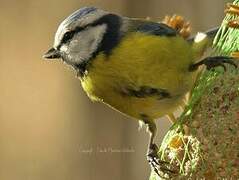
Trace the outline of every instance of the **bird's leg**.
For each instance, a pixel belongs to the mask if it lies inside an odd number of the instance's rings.
[[[147,159],[151,167],[158,176],[161,177],[160,172],[163,172],[169,174],[175,174],[175,172],[167,167],[169,164],[169,162],[161,161],[158,155],[158,150],[159,150],[158,146],[154,143],[154,139],[156,134],[157,127],[156,129],[156,124],[152,121],[145,119],[144,122],[147,126],[150,137],[149,135],[149,142],[147,155]]]
[[[237,66],[235,62],[234,63],[235,58],[226,56],[214,56],[212,57],[208,57],[196,63],[189,66],[189,71],[193,71],[197,70],[199,66],[204,65],[206,66],[208,70],[209,70],[218,66],[219,66],[223,67],[226,72],[226,66],[224,64],[226,63],[232,65],[236,68],[237,68]]]

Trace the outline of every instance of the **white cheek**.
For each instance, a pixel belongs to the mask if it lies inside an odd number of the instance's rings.
[[[62,45],[60,49],[60,51],[65,52],[67,52],[68,48],[66,45]]]
[[[70,55],[75,58],[74,59],[75,62],[79,61],[79,62],[85,59],[89,59],[90,57],[89,48],[89,44],[84,41],[85,40],[80,38],[80,40],[75,40],[71,42],[70,47],[71,47],[70,50]]]
[[[103,25],[99,25],[95,27],[90,27],[84,31],[76,35],[72,40],[69,45],[69,48],[64,52],[68,52],[67,53],[72,62],[79,63],[85,60],[86,60],[90,59],[92,55],[97,49],[99,45],[103,38],[103,36],[106,30],[106,26],[104,23]]]
[[[74,51],[74,48],[70,46],[66,45],[62,45],[60,49],[60,50],[64,55],[65,58],[64,59],[67,63],[72,64],[77,63],[79,59],[80,58],[76,56],[79,54],[78,51]]]

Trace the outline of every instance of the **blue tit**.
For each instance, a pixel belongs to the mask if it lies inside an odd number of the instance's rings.
[[[49,51],[45,53],[44,58],[51,59],[61,59],[76,70],[83,88],[91,100],[101,102],[120,112],[133,118],[142,121],[147,125],[150,136],[147,156],[149,161],[157,159],[157,147],[154,141],[156,130],[155,120],[163,116],[172,114],[179,105],[183,104],[186,93],[190,92],[194,84],[198,71],[198,66],[205,65],[209,69],[218,66],[224,66],[224,63],[234,64],[231,58],[225,57],[210,57],[200,60],[204,52],[211,42],[210,38],[214,36],[218,29],[211,30],[205,33],[200,33],[194,37],[187,39],[182,38],[175,29],[171,28],[165,24],[146,20],[125,17],[96,8],[92,7],[86,7],[78,10],[65,19],[59,26],[55,36],[54,45]]]

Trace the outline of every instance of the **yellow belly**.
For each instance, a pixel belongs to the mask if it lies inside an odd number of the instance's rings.
[[[87,75],[81,79],[83,88],[92,100],[101,101],[123,113],[138,119],[142,118],[142,115],[147,115],[150,119],[155,119],[174,111],[177,106],[181,104],[185,94],[190,90],[194,81],[194,73],[188,71],[188,67],[193,61],[193,54],[191,48],[187,42],[178,37],[171,37],[171,38],[147,35],[139,33],[134,33],[125,37],[118,47],[114,49],[111,55],[107,57],[103,54],[98,55],[93,61]],[[138,88],[136,87],[146,86],[155,88],[166,89],[172,97],[158,100],[158,98],[153,96],[147,97],[142,97],[124,96],[121,92],[128,86]]]

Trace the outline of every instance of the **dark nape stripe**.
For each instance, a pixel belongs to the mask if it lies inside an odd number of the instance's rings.
[[[116,47],[120,40],[120,33],[121,19],[119,16],[112,14],[107,14],[90,25],[95,26],[103,24],[107,24],[107,28],[102,40],[98,48],[93,54],[92,58],[93,58],[99,54],[101,52],[105,53],[107,56],[111,54],[113,48]]]
[[[96,21],[87,25],[83,27],[76,27],[74,30],[66,32],[64,35],[58,48],[59,48],[64,44],[71,40],[74,36],[76,34],[86,29],[86,27],[93,26],[102,25],[100,24],[105,24],[107,25],[107,29],[99,46],[97,50],[93,53],[92,58],[96,57],[99,53],[99,52],[103,52],[107,55],[110,55],[111,52],[114,47],[119,43],[120,37],[120,31],[121,19],[119,16],[112,14],[107,14]]]
[[[102,40],[98,47],[98,49],[94,52],[89,60],[81,63],[81,64],[76,65],[76,67],[78,70],[80,76],[84,76],[84,74],[89,66],[90,62],[101,52],[102,52],[108,56],[111,54],[113,48],[116,47],[120,40],[120,33],[121,19],[119,16],[112,14],[107,14],[96,21],[86,26],[95,26],[103,24],[107,24],[107,28]]]

